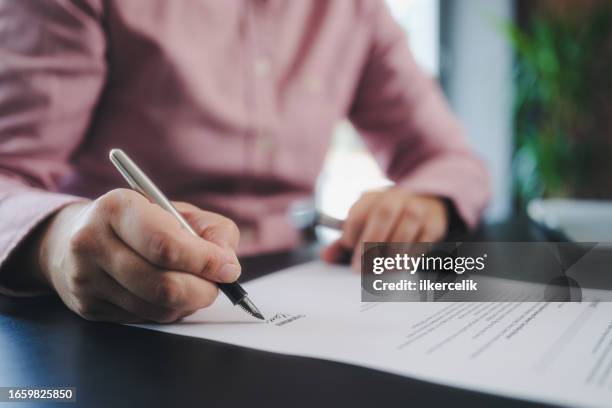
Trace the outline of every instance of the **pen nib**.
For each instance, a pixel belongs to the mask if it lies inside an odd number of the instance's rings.
[[[261,320],[265,320],[264,316],[262,314],[259,310],[248,297],[245,296],[238,304],[244,311],[257,318]]]

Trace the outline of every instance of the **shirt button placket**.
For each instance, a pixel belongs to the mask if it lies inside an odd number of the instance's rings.
[[[274,71],[272,55],[272,48],[269,42],[273,40],[270,26],[271,22],[266,14],[266,3],[256,3],[254,16],[256,36],[255,37],[252,63],[253,81],[253,86],[257,109],[256,113],[254,151],[256,171],[268,175],[274,167],[274,153],[275,149],[274,130],[273,126],[276,121],[274,109]]]

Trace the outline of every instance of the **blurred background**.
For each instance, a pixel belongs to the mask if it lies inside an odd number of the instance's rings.
[[[526,211],[537,221],[556,227],[564,223],[590,226],[590,230],[581,232],[583,239],[601,239],[596,230],[598,225],[600,234],[612,230],[612,207],[605,199],[612,199],[612,95],[612,0],[522,0],[386,0],[394,16],[404,29],[415,57],[421,66],[441,83],[453,109],[462,120],[473,147],[488,165],[492,176],[494,197],[486,213],[487,220],[493,222],[504,218],[516,211]],[[343,217],[352,203],[364,190],[388,184],[349,123],[339,123],[317,190],[318,206],[332,215]],[[588,216],[594,217],[598,222],[589,223]]]

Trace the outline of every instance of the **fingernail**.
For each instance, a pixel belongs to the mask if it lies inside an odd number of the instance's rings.
[[[226,264],[219,270],[219,277],[221,281],[226,282],[233,282],[237,280],[240,274],[240,267],[234,264]]]

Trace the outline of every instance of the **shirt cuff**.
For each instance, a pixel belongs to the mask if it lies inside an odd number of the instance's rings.
[[[16,290],[2,285],[2,277],[9,258],[16,249],[35,228],[49,216],[63,207],[69,204],[85,200],[84,198],[80,197],[31,189],[16,192],[5,197],[0,200],[0,294],[11,296],[32,296],[39,295],[39,292]]]

